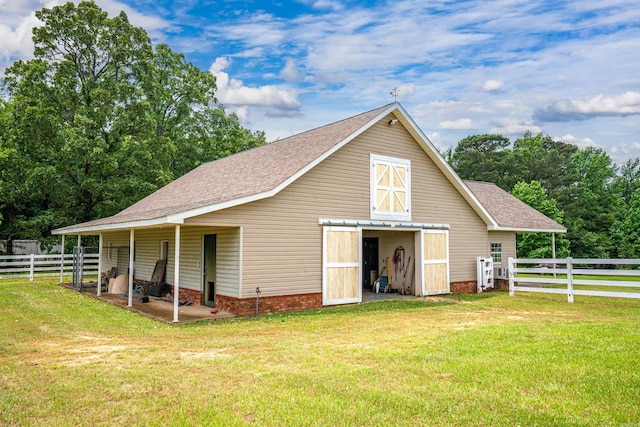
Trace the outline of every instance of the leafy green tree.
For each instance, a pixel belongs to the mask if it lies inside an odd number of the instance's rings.
[[[514,141],[513,150],[513,164],[512,175],[519,181],[529,182],[534,180],[539,181],[546,191],[552,192],[572,184],[568,173],[571,163],[571,156],[579,149],[574,145],[555,140],[541,133],[534,135],[530,132],[525,132],[524,136]],[[516,182],[509,183],[511,189]]]
[[[612,187],[616,172],[616,168],[608,155],[600,149],[591,147],[577,151],[572,155],[570,169],[567,174],[574,181],[571,185],[556,191],[555,196],[565,213],[566,223],[571,244],[570,248],[573,256],[587,258],[600,258],[615,257],[617,253],[615,243],[610,235],[610,228],[616,220],[624,214],[624,202],[621,197],[614,192]]]
[[[124,11],[112,19],[93,2],[81,2],[76,6],[72,3],[35,12],[44,25],[34,29],[34,59],[16,62],[6,70],[3,82],[7,97],[0,110],[0,213],[5,219],[0,225],[0,238],[36,238],[47,235],[51,228],[112,215],[204,162],[265,143],[264,134],[243,129],[235,115],[227,115],[215,98],[215,79],[210,73],[201,71],[165,45],[153,47],[145,31],[130,24]]]
[[[635,157],[637,158],[627,160],[618,170],[618,175],[614,178],[613,187],[614,190],[628,205],[631,201],[632,196],[636,190],[640,189],[640,157]]]
[[[459,141],[454,151],[447,154],[451,164],[458,174],[464,179],[478,181],[492,182],[505,189],[505,183],[510,175],[511,151],[507,149],[510,143],[508,138],[501,135],[491,134],[484,134],[482,135],[471,135]]]
[[[522,201],[550,218],[561,224],[563,223],[563,212],[558,208],[555,200],[549,197],[539,181],[534,180],[529,183],[523,182],[518,182],[510,193]],[[553,254],[552,247],[552,237],[550,233],[516,233],[516,240],[517,256],[524,258],[551,258]],[[558,233],[555,238],[556,250],[556,258],[563,258],[569,256],[569,241],[564,233]]]
[[[611,228],[613,238],[617,241],[618,255],[624,258],[636,258],[640,257],[640,188],[634,191],[631,197],[626,214],[624,217],[614,223]]]

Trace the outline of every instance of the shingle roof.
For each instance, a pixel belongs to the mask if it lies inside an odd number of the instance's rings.
[[[272,191],[341,142],[353,135],[364,126],[394,104],[390,104],[340,121],[272,142],[266,145],[235,154],[218,160],[203,164],[122,211],[113,216],[55,230],[56,235],[72,229],[84,228],[149,220],[171,216],[199,208],[222,204]]]
[[[492,183],[471,181],[464,181],[467,186],[494,219],[500,228],[505,229],[545,231],[566,232],[566,228],[560,224],[546,216]]]

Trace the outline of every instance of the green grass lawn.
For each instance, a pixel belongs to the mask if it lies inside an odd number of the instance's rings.
[[[54,280],[29,281],[0,281],[0,425],[129,425],[162,426],[222,425],[318,426],[333,425],[452,425],[510,426],[515,425],[638,426],[640,418],[640,301],[584,297],[569,305],[563,295],[525,294],[509,297],[507,292],[490,292],[480,295],[381,302],[280,315],[174,326],[160,323],[53,284]]]

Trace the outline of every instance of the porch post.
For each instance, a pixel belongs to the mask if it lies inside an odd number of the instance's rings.
[[[554,260],[553,266],[554,272],[554,279],[557,278],[557,275],[555,271],[556,266],[555,262],[556,256],[556,247],[555,236],[555,232],[553,232],[551,233],[552,241],[552,257]]]
[[[62,237],[61,248],[61,254],[60,273],[60,283],[63,283],[64,262],[65,242],[65,236],[63,233]]]
[[[180,255],[180,225],[175,225],[175,239],[174,262],[174,315],[173,322],[179,322],[178,314],[179,300],[179,277]]]
[[[102,278],[101,274],[102,270],[102,255],[103,235],[101,231],[99,234],[99,250],[98,255],[99,253],[98,266],[97,291],[95,295],[100,296],[101,294],[101,290]]]
[[[81,236],[79,233],[77,236],[77,246],[80,247],[81,245]]]
[[[127,306],[131,307],[132,305],[133,282],[134,266],[134,231],[133,227],[130,231],[129,262],[129,273],[128,278],[129,282],[128,291],[128,304]]]

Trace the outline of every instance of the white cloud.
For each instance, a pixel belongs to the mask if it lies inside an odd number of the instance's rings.
[[[624,116],[640,114],[640,92],[629,91],[617,96],[606,96],[601,94],[589,99],[584,100],[576,99],[569,99],[555,102],[545,109],[536,111],[536,118],[541,121],[563,121],[584,120],[595,117],[602,116]]]
[[[223,71],[231,64],[230,59],[223,57],[218,57],[208,69],[216,78],[217,89],[216,96],[222,104],[237,107],[249,107],[254,106],[267,107],[266,115],[270,117],[288,117],[302,115],[301,104],[297,97],[297,93],[293,90],[273,85],[267,85],[256,87],[245,86],[242,80],[236,79],[230,79],[228,73]],[[248,116],[248,110],[242,113]]]
[[[288,58],[286,61],[285,66],[280,72],[280,76],[287,80],[296,81],[300,80],[304,77],[302,72],[297,68],[295,60],[292,58]]]
[[[467,118],[460,118],[460,119],[449,121],[444,121],[439,124],[439,128],[443,129],[458,130],[470,130],[476,128],[471,119]]]
[[[339,2],[338,1],[324,0],[318,0],[314,2],[313,3],[312,7],[315,9],[327,9],[335,11],[339,11],[344,9],[343,5]]]
[[[504,84],[502,81],[496,80],[486,80],[482,86],[483,91],[491,92],[500,90],[502,88]]]
[[[521,136],[528,131],[534,134],[542,133],[542,130],[539,126],[528,123],[518,122],[508,122],[492,128],[488,133],[494,134],[498,134],[508,136]]]
[[[593,147],[599,147],[591,138],[580,138],[575,136],[571,134],[567,134],[560,137],[554,137],[553,140],[572,144],[576,145],[580,148]]]

